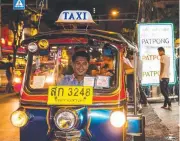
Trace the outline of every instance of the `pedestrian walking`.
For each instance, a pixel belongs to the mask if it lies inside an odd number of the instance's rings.
[[[164,105],[160,108],[169,108],[167,109],[172,110],[171,103],[171,102],[168,96],[169,96],[168,90],[169,78],[170,61],[170,59],[165,53],[165,49],[163,47],[159,47],[158,50],[158,51],[160,58],[160,76],[159,74],[160,86],[161,92],[164,97]]]
[[[133,101],[134,97],[134,76],[133,71],[132,73],[127,75],[127,88],[129,95],[129,100],[132,101]],[[134,68],[134,60],[133,51],[129,51],[127,54],[126,58],[127,58],[132,66],[133,70]]]
[[[13,60],[11,56],[9,54],[7,58],[8,62],[6,64],[6,75],[8,82],[6,86],[6,91],[4,92],[8,93],[12,93],[13,91],[13,85],[12,87],[13,79]]]

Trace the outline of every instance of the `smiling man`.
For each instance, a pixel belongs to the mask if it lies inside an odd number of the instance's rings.
[[[58,85],[76,86],[82,86],[83,84],[84,78],[86,75],[89,65],[90,58],[89,54],[84,51],[78,51],[80,52],[76,52],[72,57],[72,65],[74,73],[71,75],[66,75],[64,78]]]

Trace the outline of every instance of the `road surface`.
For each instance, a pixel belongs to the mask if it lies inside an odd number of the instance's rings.
[[[19,138],[19,129],[14,127],[14,125],[13,127],[10,121],[10,116],[12,112],[16,110],[19,106],[19,104],[18,97],[14,95],[8,94],[10,95],[5,97],[3,96],[5,95],[0,93],[1,97],[0,95],[0,141],[17,141],[21,140]]]

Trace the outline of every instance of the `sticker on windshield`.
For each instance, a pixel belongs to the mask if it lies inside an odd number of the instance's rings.
[[[40,49],[44,49],[44,50],[48,48],[49,47],[49,43],[48,40],[44,39],[43,39],[39,41],[38,44],[38,45]]]
[[[34,76],[33,79],[33,88],[43,88],[44,86],[45,80],[45,76]]]
[[[84,77],[84,86],[90,86],[94,87],[95,78],[93,77]]]
[[[97,76],[96,81],[96,87],[107,88],[111,87],[110,86],[110,77],[108,76]]]

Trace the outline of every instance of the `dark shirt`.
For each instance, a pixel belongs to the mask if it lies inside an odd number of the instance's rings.
[[[13,74],[10,72],[10,68],[14,69],[13,68],[13,63],[9,62],[7,63],[6,64],[6,75],[8,76]]]
[[[92,70],[97,70],[98,72],[98,68],[97,65],[93,64],[90,64],[88,68],[87,74],[90,75],[92,75]]]

